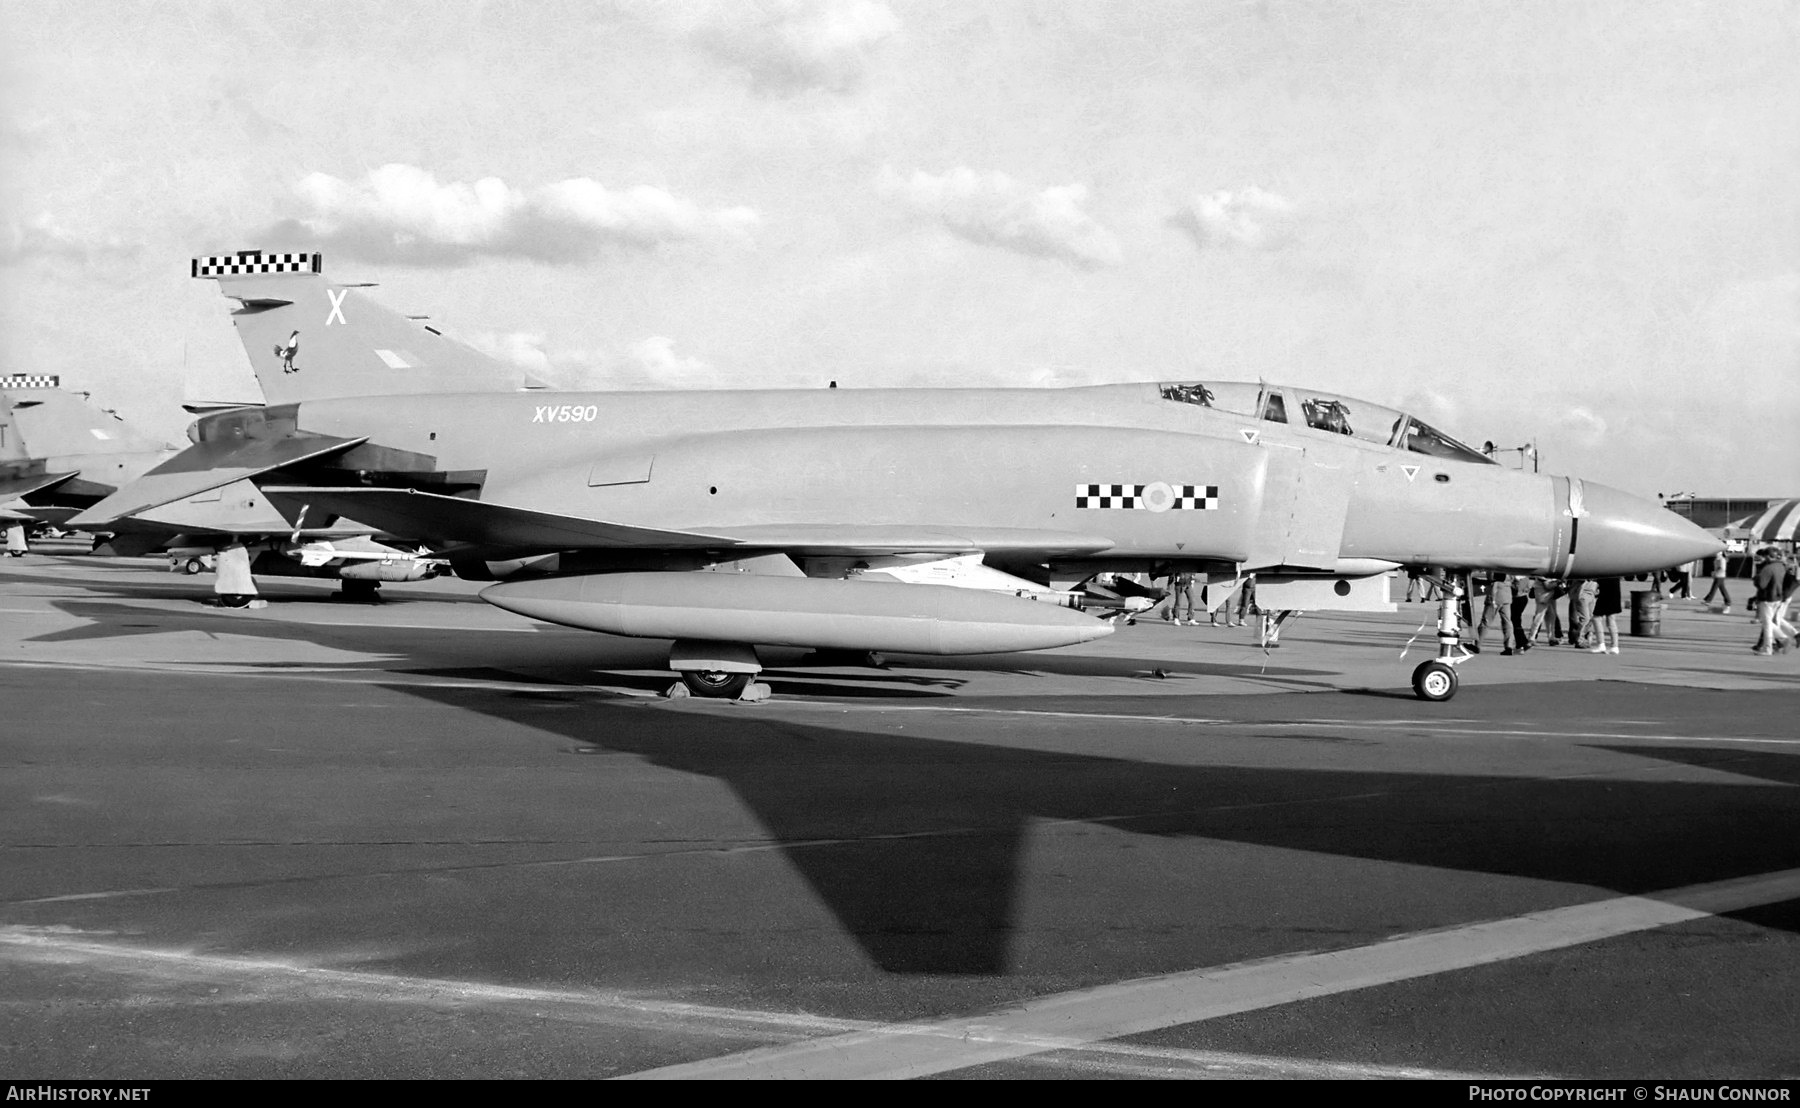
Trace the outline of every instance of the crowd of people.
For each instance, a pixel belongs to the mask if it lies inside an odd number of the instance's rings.
[[[1473,622],[1473,650],[1479,652],[1491,621],[1500,633],[1503,657],[1527,652],[1542,639],[1546,645],[1584,648],[1593,653],[1620,653],[1618,618],[1624,611],[1622,578],[1562,579],[1493,572],[1467,582],[1471,594],[1478,590],[1484,601],[1479,620]]]
[[[1256,599],[1256,574],[1248,574],[1223,585],[1236,592],[1227,592],[1215,606],[1212,602],[1212,584],[1203,574],[1176,572],[1165,579],[1166,601],[1159,609],[1160,619],[1177,626],[1244,627],[1250,619],[1258,620],[1258,642],[1265,647],[1279,647],[1279,632],[1299,613],[1289,610],[1276,611],[1259,608]],[[1208,618],[1203,622],[1198,617],[1203,611]]]
[[[1495,572],[1454,578],[1462,588],[1458,621],[1470,633],[1469,650],[1479,653],[1491,625],[1499,632],[1503,657],[1524,653],[1539,645],[1564,645],[1597,653],[1621,653],[1619,618],[1625,611],[1626,586],[1622,578],[1566,579]],[[1258,618],[1259,642],[1266,647],[1279,646],[1280,629],[1299,613],[1258,608],[1254,573],[1216,586],[1202,573],[1178,572],[1160,580],[1164,596],[1156,611],[1163,621],[1179,626],[1241,627]],[[1800,581],[1793,553],[1766,546],[1755,554],[1753,583],[1756,591],[1751,613],[1761,629],[1754,650],[1763,655],[1785,652],[1797,644],[1796,626],[1789,619],[1791,603]],[[1438,602],[1453,578],[1409,570],[1405,602]],[[1692,599],[1689,573],[1673,570],[1651,576],[1649,588],[1655,600]],[[1726,615],[1731,611],[1726,558],[1721,554],[1711,564],[1712,586],[1700,603]],[[1211,591],[1219,586],[1236,590],[1213,603]],[[1474,615],[1475,598],[1482,600],[1479,618]]]

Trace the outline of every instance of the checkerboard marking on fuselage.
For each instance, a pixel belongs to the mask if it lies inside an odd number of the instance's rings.
[[[1153,510],[1146,499],[1145,492],[1150,486],[1145,484],[1082,484],[1076,486],[1076,509],[1132,509]],[[1219,490],[1217,486],[1203,485],[1168,485],[1173,494],[1169,509],[1184,510],[1216,510],[1219,506]]]
[[[55,375],[14,374],[0,379],[0,388],[19,389],[55,389],[60,387],[60,377]]]

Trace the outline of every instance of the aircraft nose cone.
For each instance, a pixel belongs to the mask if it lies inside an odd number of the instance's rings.
[[[1603,485],[1584,482],[1584,502],[1587,514],[1581,518],[1571,574],[1583,577],[1615,576],[1653,572],[1711,556],[1722,548],[1722,541],[1655,502]]]

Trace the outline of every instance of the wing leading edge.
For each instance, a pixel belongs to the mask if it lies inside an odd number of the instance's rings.
[[[716,528],[700,531],[664,529],[603,521],[408,489],[370,488],[329,488],[268,485],[262,490],[283,507],[302,503],[352,517],[390,533],[440,545],[455,543],[537,550],[622,548],[775,550],[818,556],[846,556],[914,553],[1028,552],[1059,556],[1090,554],[1110,548],[1114,542],[1102,537],[1039,529],[872,525],[768,525]]]

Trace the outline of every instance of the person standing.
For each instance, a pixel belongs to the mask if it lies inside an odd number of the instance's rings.
[[[1570,614],[1567,643],[1571,646],[1583,646],[1590,633],[1594,630],[1594,612],[1597,589],[1596,583],[1590,579],[1577,579],[1569,582]]]
[[[1557,609],[1556,600],[1559,594],[1557,581],[1548,577],[1533,578],[1532,593],[1535,609],[1530,638],[1534,643],[1540,631],[1548,627],[1548,645],[1558,645],[1561,639],[1561,625]]]
[[[1180,626],[1184,624],[1184,611],[1186,622],[1198,624],[1194,614],[1194,599],[1193,595],[1194,573],[1182,571],[1173,573],[1170,577],[1170,593],[1167,605],[1162,615],[1164,621],[1172,620],[1175,625]]]
[[[1709,590],[1702,602],[1710,607],[1716,595],[1722,601],[1722,614],[1730,615],[1731,609],[1731,598],[1726,586],[1728,561],[1726,552],[1722,550],[1714,554],[1711,570],[1712,583]]]
[[[1252,573],[1245,576],[1239,592],[1235,619],[1229,626],[1240,627],[1245,625],[1247,614],[1257,614],[1259,611],[1256,600],[1256,575]]]
[[[1513,595],[1510,608],[1512,630],[1517,644],[1516,648],[1518,652],[1523,653],[1531,648],[1532,642],[1527,630],[1526,615],[1531,602],[1531,578],[1522,575],[1513,577]]]
[[[1793,598],[1800,589],[1800,567],[1796,563],[1795,552],[1790,550],[1785,557],[1786,577],[1785,589],[1776,606],[1774,625],[1774,629],[1779,636],[1785,634],[1787,638],[1786,646],[1796,645],[1796,639],[1800,639],[1800,631],[1788,619]],[[1784,649],[1778,636],[1777,650]]]
[[[1788,592],[1786,562],[1774,547],[1765,547],[1757,554],[1758,564],[1754,580],[1757,588],[1755,601],[1761,621],[1761,632],[1754,649],[1757,654],[1768,655],[1787,648],[1780,629],[1779,609]]]
[[[1623,609],[1622,591],[1622,579],[1617,576],[1598,579],[1594,608],[1594,622],[1597,633],[1596,643],[1589,652],[1620,654],[1617,618]],[[1611,646],[1606,645],[1609,631],[1611,638]]]
[[[1515,588],[1510,575],[1494,571],[1489,575],[1482,615],[1476,629],[1475,639],[1478,645],[1484,637],[1490,616],[1494,616],[1502,637],[1502,656],[1510,656],[1516,653],[1511,606]]]

